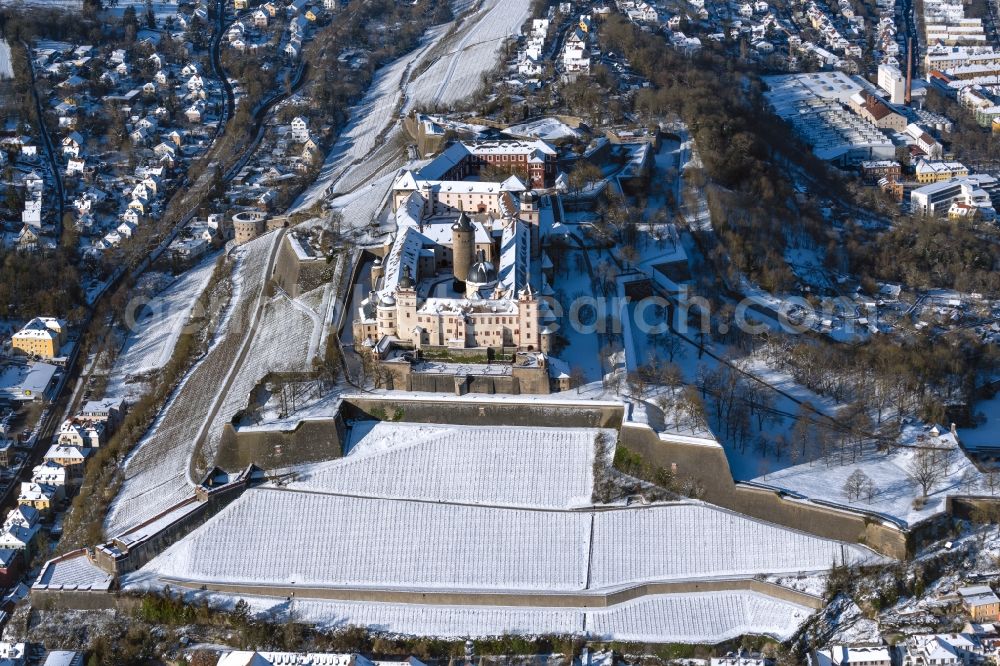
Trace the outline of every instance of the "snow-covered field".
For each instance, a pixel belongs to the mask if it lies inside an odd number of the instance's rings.
[[[11,50],[9,45],[4,39],[0,39],[0,80],[14,78],[14,74],[11,59]]]
[[[145,566],[140,577],[158,576],[203,582],[430,590],[563,592],[617,588],[641,582],[825,570],[845,556],[851,563],[874,556],[869,550],[780,528],[697,503],[676,503],[592,512],[502,508],[419,501],[362,498],[289,490],[253,489]]]
[[[261,237],[239,248],[237,261],[233,273],[234,292],[226,315],[206,356],[189,372],[148,433],[127,458],[123,468],[124,481],[105,518],[105,530],[111,534],[119,533],[153,516],[185,498],[191,493],[188,472],[196,441],[215,400],[253,321],[257,303],[266,278],[265,271],[280,235],[272,233]]]
[[[285,620],[290,616],[328,630],[352,626],[365,626],[384,633],[452,638],[475,638],[501,635],[590,634],[594,639],[654,642],[713,643],[749,633],[767,634],[783,640],[790,637],[811,613],[809,609],[754,593],[730,592],[658,595],[604,609],[586,610],[563,608],[486,607],[478,606],[421,606],[404,604],[345,602],[297,599],[294,604],[265,597],[242,596],[253,612],[277,621]],[[205,598],[217,605],[231,605],[236,599],[220,594],[192,593],[191,598]]]
[[[976,403],[975,408],[976,413],[985,417],[985,422],[974,428],[964,428],[959,431],[959,436],[963,444],[970,449],[989,448],[1000,448],[1000,392],[992,398]]]
[[[143,26],[145,26],[146,8],[145,2],[141,0],[119,0],[115,7],[105,8],[105,14],[118,20],[121,20],[126,8],[130,6],[134,8],[137,15]],[[169,2],[157,1],[152,3],[152,7],[157,24],[157,27],[163,27],[164,20],[169,16],[176,16],[178,13],[178,2]]]
[[[342,459],[296,468],[298,478],[286,484],[287,488],[366,496],[463,503],[546,508],[566,508],[590,505],[593,488],[593,466],[596,430],[490,426],[475,427],[383,422],[364,422],[355,426],[351,434],[349,455]]]
[[[688,643],[717,642],[750,633],[771,635],[781,639],[789,638],[812,612],[800,606],[751,592],[720,592],[722,593],[666,595],[643,598],[605,611],[587,612],[587,627],[593,636],[606,640],[647,641],[668,641]]]
[[[425,106],[451,105],[472,102],[474,95],[482,85],[482,75],[496,67],[504,40],[517,35],[523,23],[527,20],[530,6],[529,0],[485,0],[477,12],[466,19],[450,39],[442,44],[447,51],[415,80],[410,101],[412,105]]]
[[[82,9],[82,0],[0,0],[0,6],[20,6],[35,7],[57,9]]]
[[[755,480],[760,483],[794,492],[808,497],[886,515],[911,524],[944,511],[948,494],[963,494],[990,495],[990,490],[984,486],[983,476],[968,459],[948,432],[944,431],[943,435],[930,445],[930,437],[924,444],[946,448],[948,452],[944,473],[939,481],[934,484],[922,508],[916,508],[913,501],[923,493],[920,484],[911,476],[909,468],[916,453],[914,448],[900,447],[888,453],[868,451],[855,462],[846,464],[827,464],[823,461],[786,468]],[[876,492],[870,501],[865,497],[849,500],[843,489],[848,477],[857,470],[863,471],[875,484]],[[916,435],[923,429],[911,427],[904,430],[903,441],[911,446],[916,443]]]
[[[212,257],[181,276],[161,293],[147,303],[143,315],[135,324],[135,329],[129,334],[122,351],[116,360],[109,377],[107,396],[136,399],[143,386],[132,384],[133,380],[164,367],[168,361],[199,297],[206,287],[214,269],[215,257]]]
[[[562,139],[578,138],[581,134],[557,118],[544,118],[508,127],[502,133],[520,137],[533,137],[548,141],[554,141]]]

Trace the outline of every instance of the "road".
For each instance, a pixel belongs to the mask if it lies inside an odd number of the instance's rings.
[[[49,161],[50,169],[56,189],[57,208],[57,218],[55,224],[57,232],[57,236],[61,236],[64,211],[64,193],[59,161],[57,161],[53,142],[45,122],[44,110],[37,92],[35,79],[34,66],[29,45],[25,42],[21,41],[27,59],[31,90],[38,117],[39,132]]]
[[[216,140],[221,136],[229,119],[233,117],[235,112],[235,99],[234,92],[222,65],[221,58],[221,39],[232,23],[225,25],[225,16],[226,4],[224,0],[217,0],[216,19],[216,30],[211,42],[211,61],[214,74],[222,83],[226,97],[226,110],[216,129]]]

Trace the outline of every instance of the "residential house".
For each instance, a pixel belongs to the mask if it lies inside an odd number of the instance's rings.
[[[901,648],[901,666],[972,666],[986,662],[984,651],[974,635],[966,634],[927,634],[909,636]]]
[[[43,458],[44,461],[51,462],[61,465],[67,469],[67,479],[72,486],[82,480],[85,463],[90,454],[90,449],[83,449],[67,445],[54,444],[49,449]]]
[[[291,120],[290,129],[293,141],[297,143],[302,143],[309,139],[310,135],[307,121],[300,116],[297,116]]]
[[[101,400],[92,400],[85,403],[77,414],[77,419],[81,421],[104,424],[106,431],[112,431],[119,425],[124,417],[126,405],[123,398],[106,398]]]
[[[958,592],[964,607],[969,614],[973,622],[995,622],[1000,620],[1000,599],[988,585],[978,585],[959,588]]]
[[[0,549],[8,549],[17,551],[30,552],[41,527],[37,524],[32,527],[28,528],[18,525],[13,525],[0,532]]]
[[[19,494],[17,500],[18,504],[32,507],[37,510],[44,517],[50,515],[56,505],[62,498],[59,491],[56,487],[32,482],[22,482]]]
[[[893,666],[891,648],[887,646],[857,646],[835,645],[814,651],[812,662],[814,666]]]
[[[66,174],[68,176],[82,175],[84,173],[86,164],[84,159],[78,158],[71,158],[67,161]]]
[[[19,251],[28,252],[33,252],[37,251],[40,238],[37,229],[25,223],[21,229],[16,239],[16,246]]]
[[[62,151],[63,155],[69,155],[73,157],[78,157],[81,150],[85,142],[79,133],[74,131],[62,139]]]
[[[67,486],[67,477],[66,468],[55,463],[49,462],[45,462],[33,468],[32,473],[32,482],[56,487],[63,487]]]
[[[963,178],[969,176],[969,171],[967,167],[959,162],[932,161],[923,159],[919,159],[916,164],[914,169],[917,182],[923,184],[932,183],[950,180],[954,178]]]
[[[58,443],[62,445],[84,448],[99,448],[104,442],[104,423],[99,421],[93,422],[72,419],[64,421],[61,425],[58,436]]]
[[[49,317],[36,317],[30,321],[19,331],[12,336],[12,347],[29,355],[44,358],[53,358],[57,356],[62,345],[65,328],[65,323],[55,318]]]
[[[16,584],[24,574],[24,558],[19,550],[3,547],[0,551],[0,586],[8,588]],[[25,643],[14,643],[0,642],[0,666],[22,666],[26,663],[23,658],[25,653]]]

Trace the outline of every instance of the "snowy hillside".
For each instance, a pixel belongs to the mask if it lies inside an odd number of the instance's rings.
[[[6,40],[0,39],[0,80],[14,78],[14,74],[11,59],[11,50],[9,45]]]
[[[130,384],[133,379],[158,370],[167,364],[179,338],[188,322],[197,300],[206,287],[214,269],[215,258],[203,262],[195,268],[185,273],[159,295],[148,302],[145,309],[146,314],[137,321],[113,367],[109,380],[107,393],[108,397],[120,397],[137,398],[141,388]]]
[[[258,298],[264,285],[267,267],[273,255],[279,235],[272,233],[257,239],[241,247],[233,274],[234,293],[225,318],[208,353],[188,374],[147,435],[139,443],[125,461],[123,484],[111,506],[105,521],[105,530],[112,534],[123,531],[153,516],[190,495],[192,488],[188,478],[188,471],[195,444],[213,403],[255,317]]]
[[[473,96],[482,85],[482,75],[492,70],[498,63],[500,51],[505,39],[517,35],[523,23],[527,20],[530,4],[527,0],[512,0],[508,1],[486,0],[478,11],[466,20],[449,40],[442,43],[446,50],[445,55],[439,58],[414,81],[411,105],[422,107],[446,106],[473,102]]]

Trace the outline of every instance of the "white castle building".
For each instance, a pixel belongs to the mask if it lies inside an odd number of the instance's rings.
[[[395,343],[419,349],[429,347],[459,349],[474,348],[548,352],[551,347],[554,321],[543,295],[549,292],[550,263],[541,250],[542,241],[554,222],[551,196],[531,190],[515,175],[501,182],[425,179],[424,173],[439,174],[442,168],[434,162],[447,158],[447,152],[419,172],[403,171],[394,182],[392,202],[398,233],[387,242],[371,271],[372,292],[362,303],[353,324],[355,341],[382,352]]]

